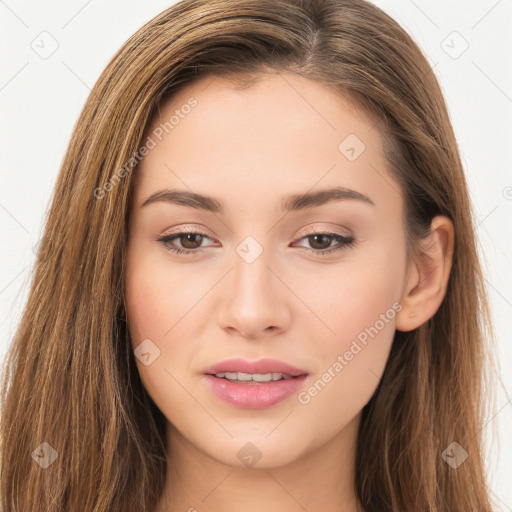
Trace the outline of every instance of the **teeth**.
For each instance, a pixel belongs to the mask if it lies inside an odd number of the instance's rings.
[[[269,373],[265,374],[255,374],[251,375],[245,374],[252,378],[252,380],[256,381],[257,382],[271,382],[269,381],[273,380],[273,376],[272,373]],[[239,373],[239,378],[240,380],[240,375],[245,375]],[[279,378],[283,374],[278,374]],[[279,379],[274,379],[276,380],[278,380]]]
[[[287,379],[292,378],[281,373],[275,372],[264,374],[251,374],[240,372],[221,372],[214,375],[219,378],[225,378],[229,380],[244,382],[254,381],[257,382],[266,382],[275,381],[283,379]]]

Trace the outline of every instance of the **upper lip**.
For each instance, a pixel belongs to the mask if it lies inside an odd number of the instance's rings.
[[[307,374],[306,371],[298,368],[279,360],[271,358],[263,358],[256,361],[251,361],[240,358],[233,358],[231,359],[227,359],[205,369],[203,373],[212,375],[223,372],[237,372],[255,374],[280,373],[294,377]]]

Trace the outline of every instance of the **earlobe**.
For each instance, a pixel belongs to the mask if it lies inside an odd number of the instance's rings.
[[[421,241],[415,260],[410,262],[409,269],[401,301],[402,309],[397,316],[396,329],[404,332],[413,330],[426,322],[436,313],[444,298],[446,291],[452,263],[454,243],[454,232],[453,225],[450,219],[444,216],[437,216],[432,220],[430,234],[426,239]]]

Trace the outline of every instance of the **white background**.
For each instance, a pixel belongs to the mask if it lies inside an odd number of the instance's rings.
[[[42,233],[43,223],[61,162],[73,128],[89,91],[114,53],[141,25],[172,4],[172,0],[133,1],[61,0],[36,1],[0,0],[0,40],[2,49],[0,75],[0,138],[1,142],[0,235],[2,243],[0,258],[0,356],[2,360],[14,333],[26,299],[35,257],[33,251]],[[510,55],[512,47],[512,0],[451,1],[403,0],[374,0],[376,4],[397,20],[415,39],[428,57],[444,91],[459,144],[478,221],[476,229],[494,316],[504,390],[500,393],[494,416],[485,427],[488,441],[489,486],[500,510],[512,512],[512,402],[508,400],[512,395],[512,342],[510,322],[512,318],[512,181],[510,148],[512,141],[512,71]],[[34,49],[38,46],[41,53],[59,45],[53,54],[43,60]]]

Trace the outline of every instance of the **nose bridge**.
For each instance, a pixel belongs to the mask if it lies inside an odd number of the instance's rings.
[[[235,328],[245,335],[252,335],[257,336],[270,326],[283,328],[288,319],[287,308],[282,294],[283,290],[278,288],[283,286],[274,274],[275,259],[271,249],[267,249],[254,236],[247,236],[235,249],[236,254],[233,255],[233,269],[228,278],[227,292],[221,317],[221,321],[224,327],[231,327]]]
[[[268,245],[263,239],[261,244],[254,236],[247,236],[236,248],[236,256],[234,259],[233,286],[235,287],[234,294],[242,301],[250,300],[268,299],[272,295],[272,290],[275,284],[273,281],[274,277],[269,268],[272,264],[272,252],[270,248],[266,247],[264,248],[263,244]]]

